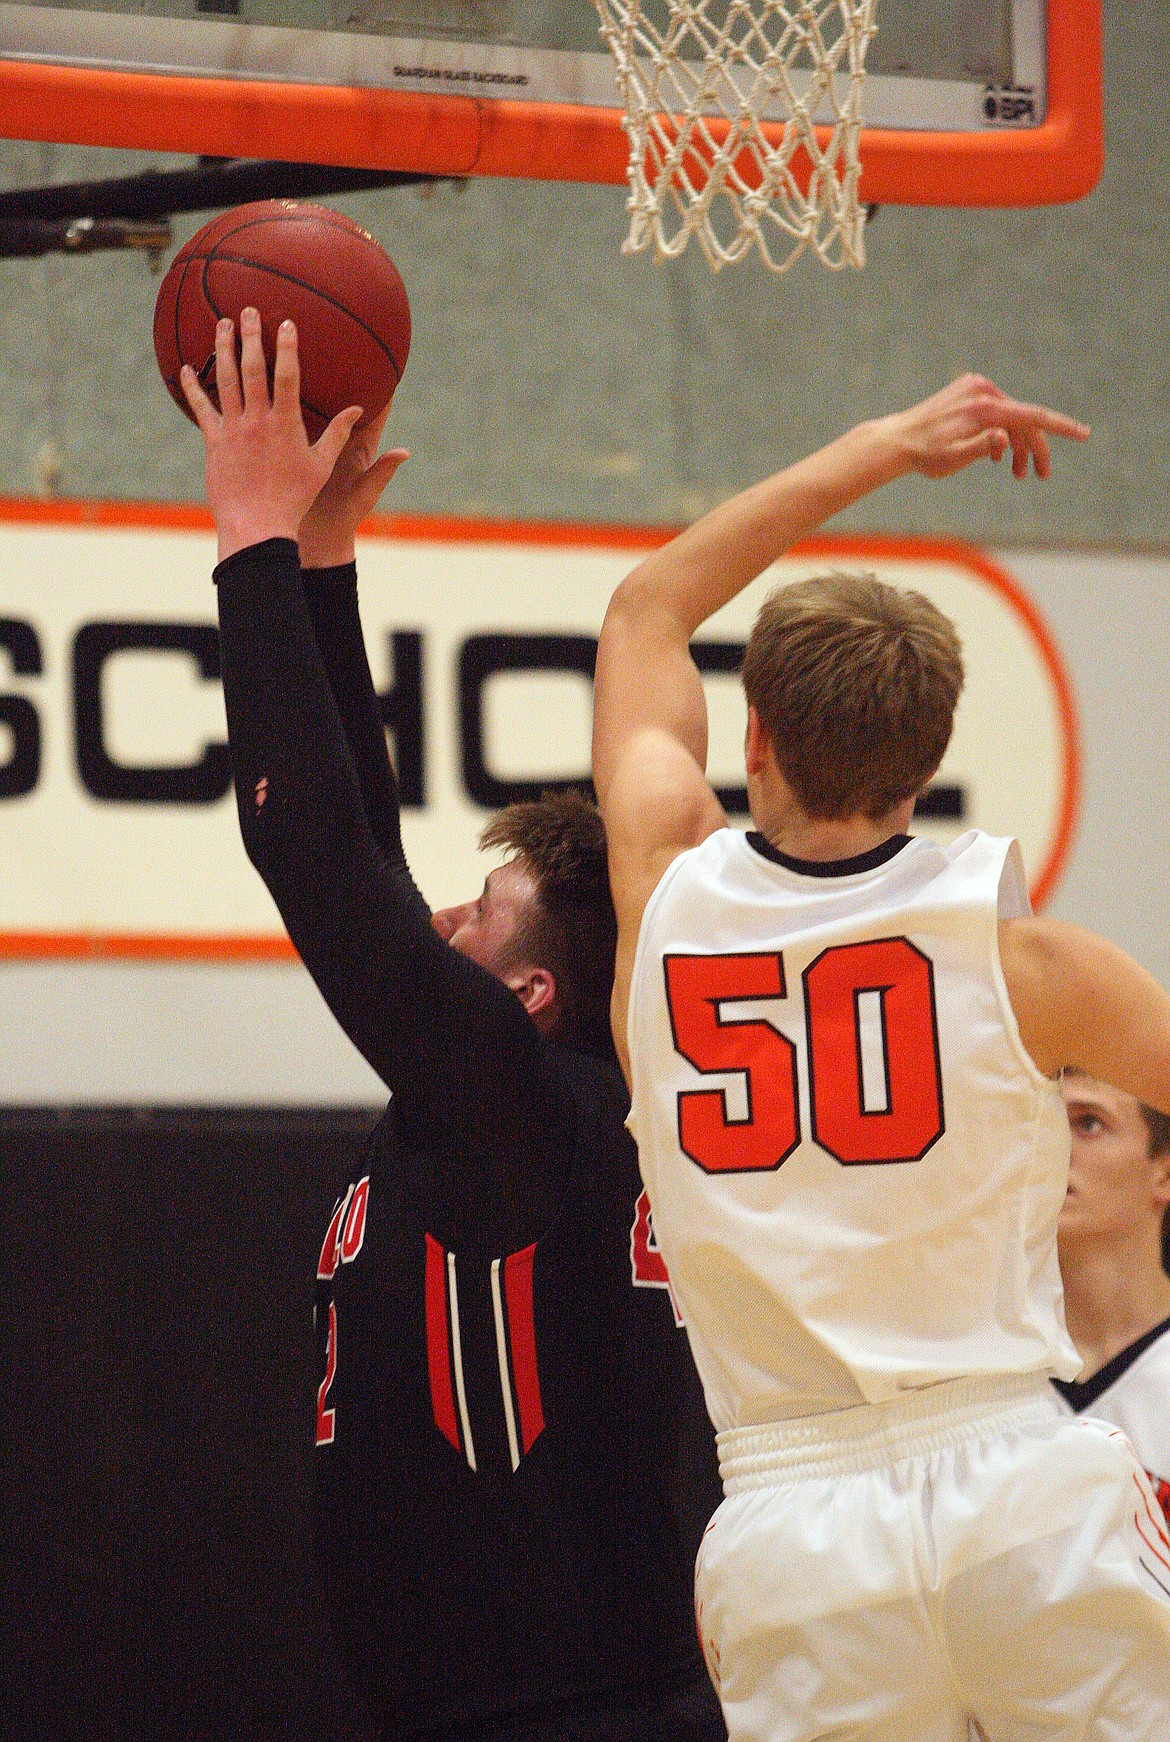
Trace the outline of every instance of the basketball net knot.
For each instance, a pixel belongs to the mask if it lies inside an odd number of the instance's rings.
[[[864,265],[864,212],[859,202],[861,98],[866,50],[874,29],[875,0],[596,0],[602,36],[615,60],[630,146],[627,254],[655,245],[660,257],[680,255],[693,233],[714,271],[741,259],[755,246],[770,269],[782,273],[810,249],[831,269]]]

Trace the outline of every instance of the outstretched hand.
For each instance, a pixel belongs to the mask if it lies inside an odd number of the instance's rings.
[[[930,478],[943,478],[981,459],[1000,460],[1010,447],[1014,477],[1026,477],[1030,458],[1039,477],[1047,478],[1050,471],[1049,435],[1080,441],[1089,438],[1089,428],[1075,419],[1039,405],[1014,401],[990,380],[968,373],[931,397],[892,418],[912,469]]]
[[[314,445],[309,443],[300,406],[297,337],[292,321],[284,321],[278,331],[271,398],[258,311],[248,308],[240,313],[241,353],[237,368],[232,320],[220,320],[216,333],[216,380],[220,409],[216,409],[189,365],[180,374],[182,389],[205,441],[207,499],[217,524],[220,561],[248,546],[276,536],[296,539],[302,520],[328,480],[362,412],[356,405],[338,413]]]
[[[390,410],[389,405],[375,418],[352,431],[328,479],[301,523],[298,538],[302,568],[333,567],[353,561],[355,529],[370,513],[402,463],[409,457],[407,450],[397,448],[379,456],[376,450]]]

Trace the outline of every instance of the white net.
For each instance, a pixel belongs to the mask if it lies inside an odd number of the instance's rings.
[[[873,33],[876,0],[595,0],[603,38],[615,58],[630,144],[630,229],[622,251],[639,252],[653,243],[662,257],[680,254],[693,234],[715,271],[757,248],[768,266],[781,273],[810,249],[831,269],[864,265],[864,211],[859,202],[861,99],[866,48]]]

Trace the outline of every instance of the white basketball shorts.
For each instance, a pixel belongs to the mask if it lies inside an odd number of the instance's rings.
[[[990,1742],[1170,1742],[1170,1540],[1148,1482],[1125,1436],[1102,1422],[1062,1416],[1045,1381],[961,1380],[924,1389],[892,1403],[718,1436],[726,1496],[701,1543],[696,1569],[696,1609],[700,1635],[733,1742],[966,1742],[971,1718]]]

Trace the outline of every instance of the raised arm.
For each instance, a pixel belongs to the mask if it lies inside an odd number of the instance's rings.
[[[407,869],[401,834],[399,789],[387,747],[385,730],[365,650],[360,617],[356,564],[300,570],[320,660],[343,728],[360,787],[365,814],[379,850],[387,865]]]
[[[389,405],[377,418],[352,432],[327,481],[299,527],[298,538],[301,573],[319,653],[355,765],[367,818],[376,842],[388,864],[407,870],[401,837],[398,786],[388,754],[384,726],[365,651],[360,619],[354,535],[408,455],[400,448],[379,456],[378,447],[389,411]]]
[[[722,825],[724,818],[706,778],[707,716],[701,681],[688,646],[699,626],[768,568],[790,545],[869,492],[911,471],[940,478],[982,459],[998,460],[1011,448],[1015,477],[1025,477],[1030,459],[1040,477],[1049,475],[1049,433],[1082,440],[1090,433],[1081,423],[1042,407],[1015,402],[982,377],[967,375],[910,410],[860,425],[824,448],[716,508],[634,570],[619,586],[608,609],[599,644],[594,699],[593,773],[609,841],[611,879],[620,927],[613,1016],[618,1055],[625,1059],[625,1013],[634,949],[644,907],[670,861]]]
[[[217,569],[225,696],[241,829],[250,858],[263,875],[294,943],[343,1029],[415,1119],[438,1140],[457,1125],[460,1147],[483,1153],[485,1184],[513,1160],[541,1166],[543,1054],[535,1026],[508,988],[442,941],[403,866],[388,865],[373,834],[350,749],[319,653],[299,567],[295,535],[317,482],[323,445],[335,430],[334,451],[343,446],[352,417],[338,418],[313,449],[307,444],[297,398],[295,333],[281,329],[271,405],[257,321],[244,313],[241,399],[230,328],[218,343],[221,412],[216,412],[189,373],[183,381],[207,442],[208,494],[219,526],[221,561]]]

